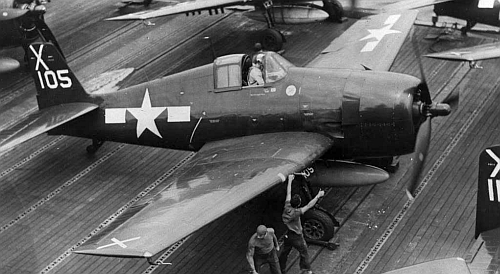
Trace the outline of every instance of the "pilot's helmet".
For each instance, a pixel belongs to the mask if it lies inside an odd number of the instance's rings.
[[[254,62],[258,64],[261,63],[259,64],[263,64],[264,55],[262,54],[258,54],[255,58]]]

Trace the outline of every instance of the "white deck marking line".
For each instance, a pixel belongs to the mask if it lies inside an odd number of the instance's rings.
[[[0,173],[0,178],[1,178],[7,175],[13,171],[27,163],[37,156],[43,152],[56,144],[65,138],[65,136],[59,136],[59,137],[55,139],[49,143],[43,146],[39,149],[20,161],[9,168]]]
[[[373,246],[363,261],[358,266],[358,267],[354,273],[359,274],[363,273],[394,231],[420,193],[431,179],[444,161],[450,154],[453,149],[464,135],[484,107],[486,102],[489,100],[493,93],[497,88],[499,84],[498,80],[494,87],[489,90],[488,94],[478,107],[469,117],[437,160],[421,182],[415,192],[415,199],[411,200],[408,200],[386,229],[382,235]]]
[[[164,263],[166,262],[163,262],[167,259],[179,248],[192,236],[190,235],[186,237],[177,242],[171,246],[154,262],[158,264],[159,265],[150,265],[146,270],[141,273],[143,274],[147,274],[151,273]]]
[[[126,145],[122,144],[109,153],[102,157],[82,171],[50,193],[42,199],[37,202],[29,208],[12,220],[7,224],[2,226],[0,229],[0,234],[6,230],[24,218],[29,214],[53,198],[58,194],[65,188],[70,186],[84,176],[104,162],[121,149]]]
[[[188,161],[196,155],[192,152],[173,167],[162,175],[146,188],[131,200],[103,222],[99,226],[89,233],[86,237],[82,239],[77,243],[68,249],[62,254],[38,273],[43,274],[48,273],[69,256],[71,255],[73,251],[82,245],[101,230],[105,228],[109,224],[113,221],[127,209],[134,204],[140,199],[148,194],[152,190]],[[183,241],[184,239],[180,241],[179,242]]]

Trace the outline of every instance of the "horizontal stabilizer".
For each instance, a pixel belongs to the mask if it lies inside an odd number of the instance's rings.
[[[28,116],[28,117],[11,129],[0,132],[0,153],[6,151],[19,144],[48,131],[58,126],[76,118],[97,108],[97,105],[90,103],[70,103],[66,104],[56,105],[38,111]]]

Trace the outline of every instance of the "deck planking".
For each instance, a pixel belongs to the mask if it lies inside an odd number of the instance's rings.
[[[31,273],[37,272],[82,238],[105,218],[110,215],[131,198],[131,192],[137,193],[157,177],[149,172],[158,172],[165,159],[172,159],[171,166],[182,158],[171,151],[160,150],[163,154],[162,161],[146,160],[138,166],[144,168],[142,181],[136,185],[132,178],[128,178],[135,170],[125,159],[132,155],[134,159],[140,155],[147,157],[148,153],[144,154],[137,147],[127,146],[113,157],[114,163],[109,162],[84,177],[84,182],[73,185],[67,189],[68,193],[51,201],[51,205],[36,213],[36,218],[25,219],[26,223],[19,224],[19,230],[10,237],[13,243],[22,234],[32,236],[22,240],[26,246],[15,244],[12,249],[18,249],[20,254],[14,261],[20,260],[24,264],[11,262],[0,265],[2,270]],[[244,254],[248,237],[252,234],[255,226],[264,220],[262,212],[268,212],[262,197],[260,197],[192,235],[168,260],[174,263],[173,267],[161,266],[155,271],[159,272],[168,271],[174,273],[243,273],[245,269]],[[344,224],[337,237],[342,237],[344,228],[358,227],[358,234],[351,234],[352,239],[359,238],[365,229],[376,231],[376,227],[383,228],[380,218],[395,213],[389,210],[403,204],[405,200],[400,191],[392,189],[384,184],[371,189],[363,188],[351,190],[335,191],[330,195],[338,195],[334,200],[326,205],[342,217]],[[89,256],[79,256],[72,254],[59,264],[52,272],[59,273],[140,273],[148,267],[144,260],[129,259],[100,258]],[[287,49],[285,56],[297,63],[307,63],[313,52],[319,52],[320,48],[312,47],[317,44],[328,43],[316,34],[324,31],[329,40],[334,34],[325,30],[331,26],[324,24],[318,24],[313,27],[286,27],[297,36],[292,36],[294,46]],[[429,79],[431,86],[436,82],[434,77],[446,78],[457,66],[449,64],[425,62],[426,69],[433,72]],[[232,32],[222,34],[219,44],[237,40],[236,46],[250,50],[249,41],[237,29]],[[47,153],[60,153],[50,149],[33,162],[33,170],[28,170],[31,177],[51,177],[54,173],[38,171],[45,168],[47,162],[43,160]],[[75,156],[68,161],[80,168],[75,171],[69,171],[62,176],[70,177],[87,166],[75,160],[82,157],[84,146],[78,141],[73,150],[69,149],[69,153]],[[458,129],[448,123],[437,121],[433,132],[440,132],[442,127],[449,131],[447,135],[452,136]],[[419,72],[414,61],[400,61],[405,72],[418,76]],[[315,264],[319,264],[323,255],[334,253],[315,247],[310,247],[314,252]],[[385,201],[398,196],[392,203],[381,203],[374,194],[381,189],[384,196],[390,190],[394,196],[385,196]],[[434,137],[431,149],[440,153],[449,140],[442,138],[437,143]],[[147,75],[160,75],[166,70],[159,68],[161,61],[156,61],[150,68]],[[464,238],[461,228],[460,234],[463,240],[455,239],[459,244],[459,249],[469,245],[466,234]],[[406,60],[412,60],[408,42],[403,49]],[[470,214],[458,219],[466,226],[471,222]],[[353,250],[368,242],[354,240],[351,244]],[[407,177],[401,171],[393,176],[404,182]],[[420,233],[431,239],[438,236],[438,232],[429,235],[425,229]],[[47,137],[32,148],[43,145],[54,137]],[[331,273],[335,268],[317,268],[317,270]],[[38,267],[34,269],[25,265],[26,259]],[[204,49],[193,56],[207,55],[208,50]],[[50,182],[56,186],[63,180],[59,178]],[[47,231],[38,235],[41,226],[47,227]],[[292,258],[291,274],[297,269]],[[396,258],[380,259],[380,262],[390,262]],[[463,112],[461,118],[456,118],[460,124],[467,112]],[[110,190],[121,189],[117,197]],[[389,182],[388,186],[401,185],[397,182]],[[33,150],[20,153],[28,156]],[[436,153],[431,155],[433,160],[438,157]],[[405,246],[402,242],[397,248],[401,249]],[[34,202],[39,195],[28,200]],[[360,214],[353,210],[366,210]],[[123,171],[127,171],[127,177],[122,176]],[[145,80],[138,76],[135,81]],[[467,169],[468,165],[464,163],[462,168]],[[104,182],[110,184],[100,188]],[[364,200],[372,204],[359,203]],[[230,52],[232,49],[226,47],[225,51]],[[76,187],[87,184],[83,189]],[[31,243],[33,237],[38,243]],[[415,258],[421,258],[422,251]],[[45,245],[36,246],[43,241]],[[50,170],[57,171],[55,166]],[[33,193],[40,191],[34,188]],[[411,211],[407,216],[416,213]],[[348,264],[348,260],[344,260],[344,264]],[[339,264],[340,272],[343,264]],[[429,225],[431,230],[436,228]],[[106,153],[100,150],[101,155]],[[450,234],[447,239],[452,239]],[[422,193],[420,197],[427,195]],[[468,152],[474,153],[473,149]]]

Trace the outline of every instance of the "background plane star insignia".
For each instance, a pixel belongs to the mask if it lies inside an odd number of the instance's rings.
[[[401,33],[400,31],[391,29],[396,22],[397,22],[401,15],[390,15],[386,21],[384,23],[385,26],[381,28],[377,29],[368,29],[368,32],[370,32],[370,34],[360,39],[360,41],[363,41],[371,38],[375,38],[376,40],[377,41],[372,41],[367,43],[363,48],[361,52],[373,51],[378,44],[385,36],[386,35],[390,34]]]
[[[149,92],[147,88],[146,90],[141,108],[126,108],[137,120],[137,139],[141,136],[145,129],[149,129],[153,133],[159,137],[163,138],[159,132],[156,125],[154,120],[168,107],[152,107]]]

